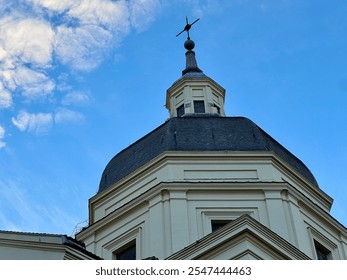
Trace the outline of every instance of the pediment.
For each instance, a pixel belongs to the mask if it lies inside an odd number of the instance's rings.
[[[248,215],[244,215],[225,226],[190,245],[167,258],[172,260],[177,259],[208,259],[213,260],[244,259],[253,260],[260,259],[269,260],[273,259],[286,260],[311,259],[294,246],[266,227]]]

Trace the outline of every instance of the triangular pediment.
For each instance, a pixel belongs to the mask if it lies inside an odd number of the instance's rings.
[[[311,259],[294,246],[266,227],[248,215],[244,215],[229,224],[206,236],[185,248],[179,251],[167,258],[172,260],[177,259],[213,259],[217,260],[236,259],[280,259],[284,260]]]

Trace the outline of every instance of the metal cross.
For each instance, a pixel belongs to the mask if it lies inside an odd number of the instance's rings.
[[[200,20],[200,18],[196,19],[193,23],[189,24],[188,21],[188,17],[186,17],[186,25],[183,30],[176,35],[176,37],[177,37],[185,31],[186,31],[188,36],[187,39],[190,40],[189,31],[192,25],[198,21]]]

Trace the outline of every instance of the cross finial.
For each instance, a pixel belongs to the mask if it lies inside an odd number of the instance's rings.
[[[187,37],[188,35],[187,39],[190,40],[189,29],[190,31],[191,26],[199,20],[200,20],[200,18],[196,19],[193,23],[189,24],[188,21],[188,17],[186,17],[186,25],[183,30],[176,35],[176,37],[177,37],[185,31],[187,32]]]

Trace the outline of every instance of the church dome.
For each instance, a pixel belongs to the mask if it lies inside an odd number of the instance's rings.
[[[170,118],[163,124],[134,143],[113,157],[104,170],[99,186],[98,193],[102,192],[164,152],[206,152],[211,151],[230,152],[272,151],[296,170],[308,181],[318,188],[318,184],[310,171],[301,161],[249,119],[242,117],[225,117],[224,110],[224,99],[225,91],[220,85],[204,74],[198,66],[194,51],[195,43],[190,39],[189,30],[199,19],[190,24],[186,17],[186,26],[177,36],[186,31],[188,36],[184,44],[186,51],[186,67],[182,72],[182,76],[168,89],[167,94],[166,106],[170,113]]]
[[[197,114],[179,118],[171,118],[163,124],[134,143],[113,157],[104,170],[100,183],[98,193],[103,191],[150,161],[162,153],[172,151],[272,151],[285,161],[301,174],[304,178],[318,188],[318,184],[309,169],[305,166],[303,162],[296,157],[259,127],[252,121],[244,117],[225,117],[213,116],[205,114]]]

